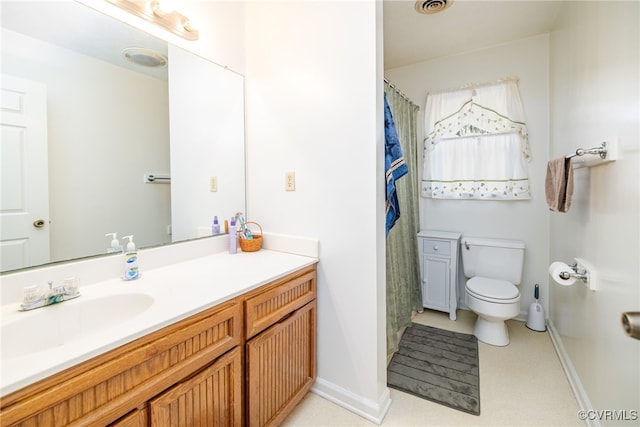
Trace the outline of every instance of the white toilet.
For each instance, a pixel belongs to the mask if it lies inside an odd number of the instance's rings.
[[[516,317],[520,312],[520,293],[516,286],[521,283],[525,244],[519,241],[490,239],[463,236],[461,240],[461,249],[464,274],[468,279],[465,288],[465,300],[468,307],[478,315],[473,334],[480,340],[491,345],[504,346],[509,345],[509,336],[505,321]]]

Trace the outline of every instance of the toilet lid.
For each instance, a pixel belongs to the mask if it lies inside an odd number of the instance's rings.
[[[502,280],[479,277],[475,277],[467,281],[467,289],[478,296],[501,300],[510,300],[519,297],[519,292],[515,285],[510,282]]]

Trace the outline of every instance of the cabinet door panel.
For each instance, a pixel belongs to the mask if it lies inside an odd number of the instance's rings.
[[[137,409],[130,413],[113,423],[108,425],[111,427],[147,427],[147,412],[145,408],[141,410]]]
[[[426,255],[424,258],[424,274],[422,290],[423,290],[423,305],[428,308],[436,309],[444,311],[449,311],[450,279],[450,260],[447,258],[441,258]]]
[[[285,282],[249,298],[245,301],[246,329],[246,338],[248,339],[280,320],[289,313],[303,306],[312,300],[316,298],[316,273],[314,268],[306,273],[290,279],[285,279]]]
[[[235,348],[216,360],[213,364],[150,401],[149,406],[151,421],[151,426],[165,427],[218,426],[237,426],[242,425],[242,393],[241,352],[239,348]]]
[[[286,415],[290,409],[298,403],[314,382],[316,374],[316,301],[315,299],[286,318],[255,337],[246,344],[246,363],[247,389],[246,394],[249,426],[277,425]]]

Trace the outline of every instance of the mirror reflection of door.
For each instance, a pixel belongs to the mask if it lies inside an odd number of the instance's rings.
[[[1,135],[0,140],[0,271],[26,267],[49,262],[49,210],[46,87],[41,83],[5,75],[1,75],[0,118]]]

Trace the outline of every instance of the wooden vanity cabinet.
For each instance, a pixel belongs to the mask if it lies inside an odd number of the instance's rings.
[[[314,383],[316,376],[316,274],[314,268],[286,278],[282,282],[260,289],[255,296],[249,296],[245,301],[246,354],[245,369],[246,389],[247,425],[253,427],[278,425],[304,396]]]
[[[183,427],[215,425],[220,426],[234,426],[242,424],[243,409],[242,400],[242,360],[240,348],[235,348],[218,359],[212,364],[192,377],[178,384],[149,402],[150,426],[159,426]]]
[[[146,408],[149,400],[191,377],[204,368],[216,366],[220,357],[231,350],[241,348],[242,338],[242,302],[236,299],[207,310],[61,372],[8,395],[2,398],[1,420],[3,426],[34,426],[43,427],[66,426],[103,426],[111,424],[121,426],[145,425],[148,414]],[[233,395],[234,401],[241,401],[242,375],[236,362],[235,376],[224,385],[229,388],[220,393]],[[240,418],[226,425],[241,425]]]
[[[2,426],[36,426],[40,427],[83,426],[144,427],[278,425],[310,388],[316,375],[316,269],[313,265],[129,343],[3,397],[0,403],[0,422]]]
[[[204,426],[237,426],[242,425],[243,414],[242,393],[242,360],[241,351],[239,347],[228,352],[206,368],[167,390],[151,400],[143,408],[135,410],[108,426],[111,427],[136,427],[159,426],[181,427]]]
[[[132,411],[128,414],[113,423],[109,424],[109,427],[144,427],[148,426],[148,412],[145,406],[143,408]]]

